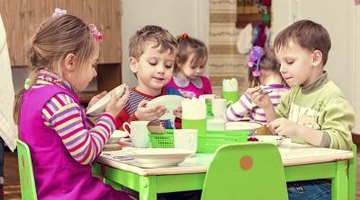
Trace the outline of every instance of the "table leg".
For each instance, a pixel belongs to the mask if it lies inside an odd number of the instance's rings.
[[[352,149],[354,155],[353,159],[349,160],[348,163],[348,172],[349,190],[349,200],[355,200],[356,198],[356,192],[357,190],[356,185],[357,179],[356,181],[357,175],[357,148],[356,144],[353,144]]]
[[[349,187],[348,183],[347,168],[347,161],[337,161],[336,169],[336,173],[335,176],[332,181],[332,200],[341,200],[348,199],[348,187]]]
[[[142,200],[155,200],[157,199],[156,176],[141,176],[140,178],[140,182],[139,199]]]

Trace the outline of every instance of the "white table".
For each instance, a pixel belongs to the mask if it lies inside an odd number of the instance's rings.
[[[194,157],[188,158],[178,166],[158,168],[142,168],[137,166],[136,161],[126,161],[113,158],[120,152],[104,152],[98,157],[98,162],[105,178],[113,182],[130,188],[139,192],[140,199],[156,200],[156,193],[162,193],[179,191],[198,190],[202,189],[205,176],[208,167],[214,155],[212,154],[196,154]],[[332,179],[332,200],[342,200],[347,199],[348,193],[348,177],[347,173],[348,161],[354,156],[352,151],[337,150],[333,149],[312,147],[307,145],[294,144],[287,138],[279,147],[279,149],[285,169],[285,175],[288,182],[294,181],[320,179]]]

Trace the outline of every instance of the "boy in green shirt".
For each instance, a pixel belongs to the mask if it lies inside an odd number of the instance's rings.
[[[260,93],[260,88],[252,88],[247,91],[252,94],[252,98],[257,105],[264,109],[268,123],[267,126],[273,134],[281,135],[291,137],[294,142],[308,143],[315,146],[350,150],[352,145],[352,140],[351,131],[354,125],[355,117],[354,111],[350,102],[346,99],[341,91],[328,77],[327,72],[323,70],[328,58],[328,53],[331,47],[331,43],[329,35],[324,27],[309,20],[302,20],[294,23],[286,28],[277,35],[274,42],[274,48],[277,58],[281,65],[280,72],[287,83],[291,87],[290,92],[282,96],[281,102],[276,109],[274,109],[268,95]],[[288,183],[289,199],[312,199],[316,196],[322,197],[317,199],[331,199],[330,183],[326,181],[305,181],[305,182]]]

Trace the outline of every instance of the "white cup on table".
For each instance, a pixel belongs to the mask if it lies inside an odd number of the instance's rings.
[[[122,127],[124,131],[126,131],[130,136],[131,141],[134,147],[139,148],[146,148],[150,146],[148,134],[149,134],[149,131],[147,127],[149,121],[131,121],[130,123],[126,122],[124,123]],[[130,132],[128,131],[130,128]]]
[[[227,108],[227,104],[226,99],[219,98],[217,99],[213,99],[212,102],[212,112],[214,116],[214,117],[219,118],[223,117],[225,113]]]
[[[175,129],[173,133],[174,135],[174,147],[178,149],[185,149],[193,151],[194,155],[196,153],[197,149],[198,130],[194,129]]]

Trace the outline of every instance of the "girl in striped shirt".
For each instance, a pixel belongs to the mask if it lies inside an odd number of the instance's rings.
[[[261,86],[263,92],[268,94],[272,102],[275,107],[280,103],[281,96],[289,90],[285,82],[280,73],[280,65],[277,61],[274,53],[272,49],[265,50],[260,47],[256,46],[251,49],[248,65],[249,67],[248,80],[249,84],[249,88]],[[266,119],[265,114],[263,109],[258,107],[251,99],[250,95],[246,91],[239,99],[237,102],[228,107],[225,116],[226,121],[235,121],[248,120],[259,123],[264,124],[266,123]]]
[[[31,46],[29,50],[30,74],[25,84],[24,89],[20,94],[14,111],[19,128],[19,138],[29,146],[32,160],[38,200],[55,199],[130,199],[129,195],[123,192],[116,191],[91,175],[91,165],[100,153],[111,134],[115,129],[114,118],[123,108],[128,97],[128,89],[121,98],[117,99],[113,94],[110,101],[106,106],[105,113],[101,115],[95,123],[90,122],[87,118],[76,93],[83,91],[97,74],[95,67],[99,54],[99,43],[102,39],[102,35],[93,24],[87,24],[77,17],[68,14],[63,10],[56,10],[52,17],[41,25],[31,42]],[[89,104],[90,106],[106,93],[102,93],[91,100]]]

